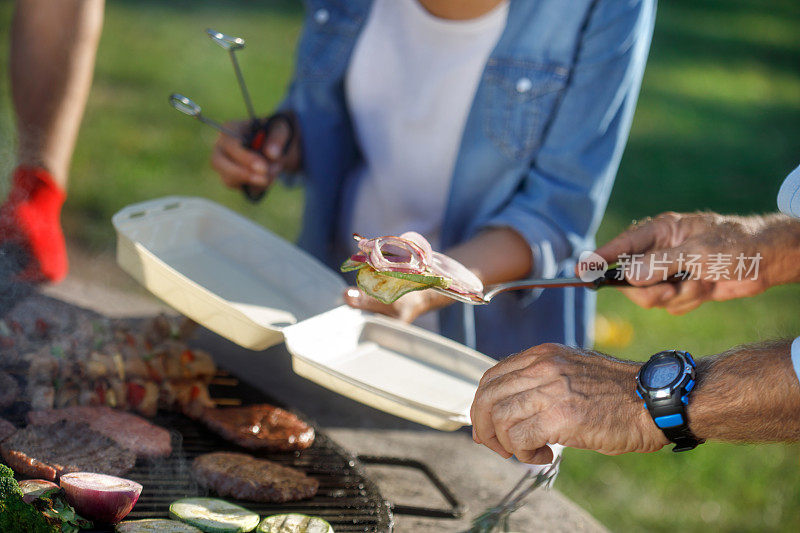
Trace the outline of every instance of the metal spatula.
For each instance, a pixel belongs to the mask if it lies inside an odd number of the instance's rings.
[[[618,268],[613,268],[606,271],[604,275],[593,281],[585,281],[579,278],[529,279],[486,286],[482,295],[468,296],[445,289],[439,288],[433,288],[438,292],[458,301],[474,305],[489,304],[493,297],[504,292],[516,290],[571,287],[583,287],[591,289],[597,289],[608,286],[631,286]],[[684,280],[685,276],[682,272],[663,281],[662,283],[676,283]]]

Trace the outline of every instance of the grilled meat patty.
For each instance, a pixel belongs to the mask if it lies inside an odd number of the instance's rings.
[[[251,501],[280,503],[299,500],[312,497],[318,492],[319,482],[299,471],[270,461],[255,458],[247,454],[227,452],[216,452],[198,456],[194,461],[192,467],[194,475],[200,485],[216,492],[219,496]]]
[[[62,421],[47,425],[31,426],[19,430],[0,444],[0,452],[7,465],[24,477],[44,479],[54,481],[64,473],[83,471],[122,476],[133,468],[137,456],[129,450],[124,449],[107,437],[94,431],[86,424],[67,421]]]
[[[263,449],[277,451],[289,451],[300,450],[310,447],[314,440],[314,429],[290,412],[268,404],[258,404],[249,406],[208,409],[202,414],[202,419],[210,429],[216,432],[226,439],[248,449]]]
[[[51,424],[63,420],[88,424],[95,431],[115,441],[118,445],[135,453],[137,457],[144,458],[165,457],[170,455],[172,451],[170,434],[166,429],[153,424],[141,417],[133,414],[112,409],[104,406],[98,407],[74,407],[28,412],[28,422],[33,425]]]
[[[16,432],[17,428],[11,423],[4,419],[0,418],[0,442],[7,438]]]

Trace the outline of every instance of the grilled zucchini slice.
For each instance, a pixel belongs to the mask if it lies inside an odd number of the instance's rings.
[[[142,519],[122,522],[116,525],[115,529],[116,533],[146,533],[151,532],[174,533],[201,533],[201,530],[188,524],[174,520],[162,519]]]
[[[170,506],[170,516],[176,519],[196,527],[205,533],[244,533],[252,531],[259,523],[259,515],[239,506],[220,499],[208,498],[185,498],[174,502]]]
[[[432,285],[407,280],[377,272],[371,268],[363,268],[358,271],[357,278],[357,284],[364,293],[384,303],[388,304],[392,303],[402,296],[410,292],[429,288]]]
[[[267,517],[257,526],[256,533],[334,533],[334,530],[328,522],[320,518],[299,514],[282,514]]]

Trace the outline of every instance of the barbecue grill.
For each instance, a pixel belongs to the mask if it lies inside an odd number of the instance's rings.
[[[376,485],[367,478],[360,462],[316,428],[315,443],[309,448],[299,452],[264,452],[242,449],[208,430],[203,424],[176,413],[163,413],[152,419],[153,423],[172,431],[173,452],[168,458],[138,462],[135,468],[124,476],[142,484],[144,488],[136,505],[126,520],[149,518],[169,518],[169,503],[184,497],[212,495],[197,484],[191,475],[191,463],[198,455],[218,451],[240,451],[290,467],[297,468],[320,481],[319,489],[315,498],[287,503],[234,502],[258,513],[262,518],[274,514],[293,512],[321,517],[330,522],[336,532],[377,532],[392,531],[393,517],[391,506],[382,496]],[[277,403],[259,391],[234,379],[219,380],[225,385],[211,385],[212,394],[225,396],[224,400],[230,403]],[[21,409],[11,416],[4,414],[20,427],[25,423]],[[96,529],[95,532],[106,532],[112,529]]]
[[[262,516],[281,513],[294,512],[322,517],[332,524],[336,532],[375,532],[390,531],[392,527],[392,511],[374,484],[366,477],[360,464],[326,436],[318,434],[314,446],[301,452],[255,453],[257,457],[268,459],[283,465],[297,468],[320,481],[318,494],[312,499],[278,504],[235,501]],[[160,416],[154,422],[177,432],[174,439],[175,452],[163,462],[148,463],[143,461],[125,477],[143,484],[144,490],[134,509],[126,519],[155,518],[167,518],[170,503],[182,497],[208,495],[207,491],[197,486],[191,476],[190,468],[192,459],[201,454],[238,448],[194,422],[181,416]]]
[[[297,468],[320,481],[318,494],[312,499],[284,503],[234,502],[259,514],[262,518],[269,515],[290,512],[318,516],[330,522],[336,532],[380,532],[393,531],[393,510],[405,514],[446,518],[455,518],[463,515],[463,508],[448,489],[424,463],[402,459],[379,457],[366,457],[364,462],[350,454],[316,428],[316,440],[310,448],[297,452],[264,452],[242,449],[208,430],[203,424],[176,413],[163,413],[154,418],[153,422],[173,432],[173,453],[166,459],[138,462],[136,468],[124,476],[142,484],[144,488],[136,505],[126,520],[149,518],[169,518],[169,503],[184,497],[214,495],[196,484],[191,473],[191,463],[198,455],[218,451],[240,451],[290,467]],[[409,506],[394,506],[384,499],[378,488],[365,474],[363,463],[405,466],[422,470],[451,506],[448,510]],[[228,404],[279,403],[247,384],[226,376],[210,386],[212,394]],[[21,417],[14,422],[21,425],[23,421]],[[96,529],[105,532],[111,529]]]
[[[168,518],[170,503],[184,497],[214,495],[196,484],[191,473],[191,463],[198,455],[218,451],[240,451],[303,471],[319,481],[319,490],[315,498],[279,504],[235,501],[262,516],[290,512],[319,516],[331,523],[337,532],[380,532],[392,530],[394,513],[441,518],[457,518],[463,515],[463,507],[444,484],[426,464],[413,460],[388,457],[355,457],[315,427],[316,439],[311,448],[298,452],[260,452],[241,448],[207,429],[204,424],[180,414],[161,411],[152,422],[171,431],[173,452],[168,458],[155,460],[140,460],[134,469],[124,476],[142,484],[144,489],[135,507],[127,519]],[[392,465],[416,469],[423,473],[448,504],[444,509],[388,503],[365,473],[364,464]],[[218,406],[231,406],[267,403],[292,410],[280,401],[220,370],[208,389]],[[54,307],[53,302],[45,297],[31,302],[31,309],[45,309],[62,317],[68,322],[58,327],[68,330],[73,326],[68,319],[89,311],[61,303]],[[2,416],[19,427],[25,426],[30,404],[21,397],[13,405],[3,410]],[[127,319],[134,330],[142,327],[143,319]],[[306,417],[299,413],[300,417],[313,426]]]

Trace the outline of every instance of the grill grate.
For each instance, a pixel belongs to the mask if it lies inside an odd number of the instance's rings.
[[[393,518],[389,503],[384,500],[375,484],[367,478],[359,462],[324,434],[317,433],[314,445],[300,452],[260,452],[241,448],[206,429],[202,424],[177,414],[164,414],[156,417],[153,422],[173,432],[173,454],[168,458],[156,461],[138,462],[136,468],[124,477],[140,482],[144,487],[142,494],[134,509],[126,519],[167,518],[170,503],[182,497],[214,495],[194,483],[190,470],[192,460],[201,454],[217,451],[240,451],[287,466],[296,468],[319,480],[320,485],[317,495],[311,499],[279,504],[234,501],[263,517],[274,514],[293,512],[322,517],[329,522],[337,533],[354,532],[383,532],[392,530]],[[212,393],[241,399],[243,404],[262,403],[279,404],[248,385],[241,383],[234,386],[212,387]]]

